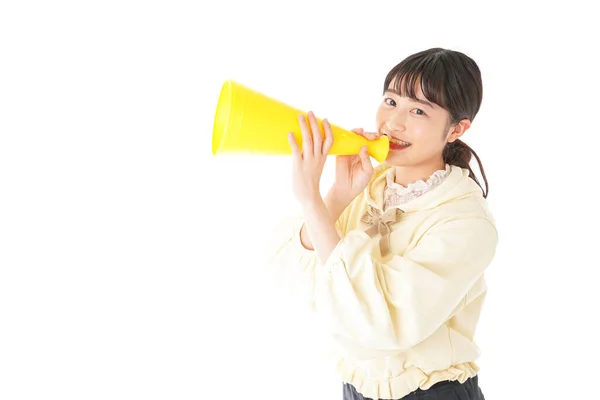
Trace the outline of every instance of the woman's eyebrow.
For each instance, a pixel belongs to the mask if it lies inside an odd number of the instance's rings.
[[[424,99],[416,98],[411,98],[411,100],[427,106],[433,109],[435,109],[434,108],[433,104]],[[401,96],[399,92],[396,90],[392,88],[390,88],[385,91],[388,92]]]
[[[423,99],[416,98],[411,100],[427,106],[431,108],[432,109],[434,109],[434,106],[429,102]]]

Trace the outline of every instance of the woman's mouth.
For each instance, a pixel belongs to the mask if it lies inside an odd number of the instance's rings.
[[[390,137],[389,141],[390,145],[390,149],[397,150],[401,150],[411,146],[411,143],[404,141],[394,137]]]

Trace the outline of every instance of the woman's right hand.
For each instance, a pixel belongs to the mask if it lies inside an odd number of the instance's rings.
[[[336,168],[335,181],[324,200],[328,210],[332,218],[337,221],[344,210],[367,186],[373,174],[374,169],[367,151],[367,146],[364,146],[358,155],[348,155],[336,156]],[[313,245],[304,224],[300,234],[301,241],[305,248],[310,250],[314,250]],[[381,135],[377,133],[365,133],[362,128],[358,128],[351,131],[370,140],[380,139]]]
[[[338,196],[342,196],[349,203],[365,189],[369,182],[373,174],[374,170],[370,157],[367,151],[367,146],[363,146],[358,155],[342,155],[336,157],[336,167],[335,180],[332,189]],[[364,137],[369,140],[376,140],[380,138],[382,134],[364,132],[363,128],[351,129],[355,133]]]

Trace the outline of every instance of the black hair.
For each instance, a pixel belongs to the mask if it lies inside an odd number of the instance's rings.
[[[473,121],[481,106],[483,91],[481,73],[475,61],[461,52],[440,48],[432,48],[414,54],[408,57],[391,69],[385,79],[383,91],[393,89],[402,96],[416,99],[415,87],[419,81],[422,91],[427,100],[438,105],[448,111],[450,115],[449,127],[465,119]],[[453,142],[447,143],[443,151],[443,158],[445,163],[455,165],[469,170],[469,175],[482,189],[484,197],[488,196],[489,190],[487,178],[480,159],[473,149],[461,140],[457,139]],[[485,192],[470,166],[472,155],[476,158],[486,187]],[[389,88],[393,81],[395,87]]]

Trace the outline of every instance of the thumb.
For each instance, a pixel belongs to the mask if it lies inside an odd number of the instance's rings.
[[[353,132],[359,134],[363,133],[364,130],[361,128],[355,128],[350,130]]]

